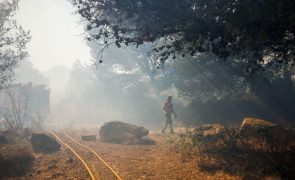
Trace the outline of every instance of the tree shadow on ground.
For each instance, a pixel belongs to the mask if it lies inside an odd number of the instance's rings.
[[[0,175],[0,179],[4,179],[10,177],[20,177],[25,175],[30,169],[32,165],[34,157],[30,154],[21,154],[21,153],[18,155],[16,155],[12,157],[6,158],[1,155],[0,156],[0,170],[1,168]]]
[[[260,179],[271,176],[280,178],[285,179],[295,179],[295,151],[277,152],[273,153],[260,151],[241,150],[235,149],[236,150],[231,150],[215,152],[208,152],[203,154],[203,158],[198,165],[201,170],[208,172],[213,174],[220,171],[229,174],[236,175],[240,176],[245,179]]]

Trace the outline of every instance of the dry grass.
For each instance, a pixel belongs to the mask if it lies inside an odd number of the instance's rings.
[[[290,179],[294,179],[294,169],[295,155],[294,151],[277,152],[273,153],[235,148],[227,143],[221,143],[223,148],[217,148],[213,151],[206,148],[199,148],[205,146],[205,144],[192,143],[191,139],[185,136],[162,134],[151,132],[149,138],[157,143],[153,145],[127,145],[102,143],[98,140],[93,142],[82,142],[95,149],[124,179],[210,179],[273,179],[277,178]],[[87,173],[79,161],[69,151],[62,147],[60,152],[49,154],[32,154],[30,146],[24,145],[18,145],[17,149],[15,145],[7,145],[6,148],[0,147],[1,159],[0,157],[1,174],[0,178],[11,179],[89,179]],[[95,131],[73,131],[75,133],[67,132],[80,140],[80,135],[87,134],[95,134]],[[21,163],[23,168],[16,169]],[[9,168],[5,167],[10,163]],[[5,176],[2,172],[6,172]]]
[[[98,140],[97,142],[83,142],[98,152],[119,174],[124,179],[149,179],[154,180],[192,179],[239,179],[238,176],[227,174],[222,172],[210,173],[200,170],[193,161],[188,161],[186,162],[182,160],[182,155],[174,150],[175,144],[179,139],[179,135],[177,134],[169,135],[171,134],[163,134],[151,132],[148,137],[156,142],[154,145],[125,145],[119,144],[103,143]],[[76,133],[69,133],[77,139],[79,139],[79,133],[75,132]]]
[[[175,150],[182,154],[182,159],[185,161],[194,161],[202,172],[214,173],[218,172],[222,172],[226,174],[235,175],[245,179],[265,179],[263,178],[274,179],[278,178],[287,179],[295,179],[295,149],[277,149],[269,148],[269,146],[265,145],[265,141],[257,141],[249,143],[248,139],[241,144],[241,140],[234,131],[227,136],[219,137],[219,139],[210,140],[197,136],[197,137],[190,135],[183,135],[181,139],[177,142]]]

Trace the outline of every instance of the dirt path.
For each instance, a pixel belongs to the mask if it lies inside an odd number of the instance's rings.
[[[238,177],[230,176],[220,172],[221,173],[210,174],[201,172],[193,162],[194,161],[187,162],[183,162],[180,154],[174,151],[173,139],[177,139],[177,135],[164,135],[157,133],[152,132],[148,137],[157,143],[154,145],[129,145],[113,144],[103,143],[98,140],[95,142],[82,142],[84,144],[92,148],[110,164],[119,174],[123,179],[239,179]],[[77,140],[81,143],[80,137],[81,133],[69,133]]]
[[[178,135],[161,134],[153,132],[150,133],[149,138],[155,141],[155,145],[127,145],[103,143],[98,140],[94,142],[85,142],[80,140],[80,135],[93,134],[98,131],[68,131],[67,133],[73,137],[78,141],[92,148],[124,179],[147,179],[160,180],[167,179],[171,180],[176,179],[241,179],[238,177],[219,172],[212,174],[207,172],[201,171],[193,161],[184,161],[180,154],[175,151],[173,141],[178,138]],[[74,179],[81,180],[90,179],[90,178],[86,170],[80,161],[66,148],[63,145],[59,152],[51,154],[32,154],[34,159],[30,165],[30,168],[23,173],[18,175],[14,174],[15,170],[11,169],[9,176],[0,177],[0,179],[28,179],[32,180],[55,179]],[[115,177],[90,153],[80,148],[72,142],[66,139],[66,144],[67,143],[73,146],[78,153],[88,162],[97,177],[104,179],[115,179]],[[4,157],[6,156],[3,150],[0,148],[0,154]],[[13,148],[9,146],[7,150],[11,149]],[[63,136],[63,140],[67,138]]]
[[[87,149],[84,148],[78,145],[70,139],[63,134],[61,133],[60,132],[59,136],[64,142],[65,143],[72,147],[79,155],[81,157],[85,160],[90,169],[94,176],[96,178],[100,180],[106,180],[115,179],[114,175],[110,172],[108,168],[100,161],[99,161],[97,157]]]

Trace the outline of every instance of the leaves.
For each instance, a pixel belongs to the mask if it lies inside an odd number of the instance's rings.
[[[25,46],[30,39],[29,32],[24,31],[12,18],[17,7],[18,0],[11,1],[4,1],[0,3],[0,88],[7,84],[11,78],[15,75],[13,70],[17,63],[21,60],[25,58],[27,54],[25,50]]]
[[[117,0],[72,0],[77,8],[77,11],[90,25],[85,29],[92,30],[94,26],[102,32],[93,35],[94,39],[102,38],[98,34],[109,40],[106,41],[116,41],[117,47],[121,47],[121,42],[127,46],[132,45],[139,46],[147,42],[162,45],[154,49],[154,53],[164,59],[175,58],[175,53],[183,56],[188,55],[193,56],[198,53],[210,52],[224,60],[232,56],[239,58],[247,59],[250,68],[252,72],[268,67],[267,63],[272,63],[280,69],[294,64],[294,56],[295,52],[294,47],[295,43],[294,4],[287,0],[279,1],[263,1],[223,0],[212,1],[196,0],[182,1],[184,0],[152,0],[148,1],[138,0],[119,1]],[[259,62],[262,57],[267,57],[273,56],[267,61]],[[288,39],[286,33],[289,32]],[[288,56],[284,56],[287,52]],[[247,54],[245,57],[245,50]],[[258,63],[251,63],[254,61]]]

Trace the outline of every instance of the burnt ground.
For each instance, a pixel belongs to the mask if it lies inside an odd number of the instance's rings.
[[[1,149],[0,150],[1,155],[0,162],[0,179],[22,180],[22,179],[26,180],[55,179],[69,179],[87,179],[88,175],[86,171],[81,167],[80,161],[75,158],[68,150],[63,147],[62,146],[61,151],[54,153],[48,154],[36,153],[32,153],[32,149],[28,143],[24,143],[20,145],[0,145]]]
[[[93,142],[82,142],[94,149],[98,154],[114,168],[123,179],[241,179],[241,177],[233,174],[222,171],[216,171],[212,172],[206,171],[196,165],[196,161],[185,161],[180,153],[174,150],[175,147],[174,142],[178,137],[178,135],[161,134],[152,131],[148,137],[156,142],[154,145],[127,145],[103,143],[98,140]],[[0,167],[1,165],[0,179],[68,179],[89,179],[87,172],[78,159],[68,150],[63,145],[59,152],[48,154],[36,153],[32,153],[31,147],[25,143],[22,145],[0,145]],[[80,135],[98,134],[96,131],[78,130],[72,130],[67,132],[81,143]],[[88,161],[93,161],[93,157],[86,153],[81,155]],[[104,178],[109,180],[109,175]],[[14,153],[12,149],[16,149]],[[105,171],[104,173],[109,173]]]
[[[239,179],[238,176],[226,174],[222,172],[211,172],[203,171],[196,165],[195,161],[184,161],[181,154],[174,150],[175,146],[174,142],[179,138],[179,135],[162,134],[155,132],[151,132],[148,137],[156,142],[154,145],[128,145],[105,143],[100,142],[99,140],[91,142],[82,142],[79,137],[86,134],[95,134],[95,131],[80,131],[76,132],[70,131],[68,133],[80,142],[94,149],[102,158],[106,160],[123,179]]]

